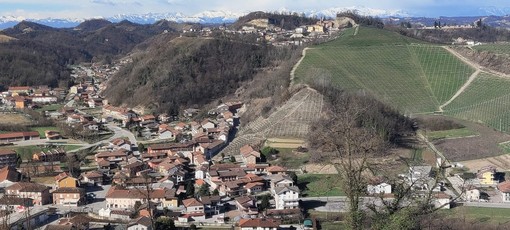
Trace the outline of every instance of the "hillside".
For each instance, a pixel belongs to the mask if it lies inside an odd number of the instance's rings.
[[[253,12],[244,16],[240,17],[233,25],[234,28],[239,29],[243,26],[267,27],[267,24],[273,25],[283,28],[281,29],[291,30],[303,25],[315,24],[319,19],[306,17],[304,15],[292,14],[284,15],[286,14],[277,14],[258,11],[259,12]]]
[[[187,106],[203,105],[232,93],[244,82],[252,79],[255,74],[262,68],[274,66],[280,60],[284,60],[290,54],[286,48],[278,48],[270,46],[259,45],[221,39],[197,38],[184,37],[178,38],[161,36],[148,46],[146,50],[135,55],[132,64],[120,70],[118,74],[112,78],[105,94],[112,104],[124,104],[132,107],[141,105],[157,111],[162,111],[177,114],[180,108]]]
[[[59,29],[24,21],[11,28],[1,31],[0,36],[4,38],[14,38],[7,42],[0,42],[0,84],[4,86],[13,85],[26,85],[45,84],[54,87],[58,86],[59,82],[68,81],[70,74],[66,66],[82,62],[101,61],[110,61],[129,52],[137,45],[156,35],[160,34],[165,30],[171,33],[179,27],[174,24],[164,22],[152,25],[139,25],[125,21],[117,23],[109,23],[102,20],[85,22],[75,29]]]
[[[358,32],[353,28],[345,31],[339,39],[313,47],[307,51],[306,57],[296,71],[296,81],[308,82],[320,79],[324,79],[333,83],[346,90],[360,90],[365,93],[369,93],[394,106],[405,113],[425,113],[437,111],[440,105],[448,100],[467,80],[474,70],[441,47],[427,44],[389,31],[372,28],[361,27]]]
[[[462,119],[483,123],[497,130],[510,132],[510,108],[508,103],[510,80],[507,75],[488,69],[461,56],[463,49],[454,49],[418,41],[391,31],[372,28],[360,27],[358,33],[354,28],[345,31],[339,38],[333,41],[312,47],[306,51],[306,55],[296,70],[294,79],[298,82],[313,84],[329,82],[339,88],[349,91],[372,95],[398,109],[405,114],[440,113]],[[476,48],[482,50],[497,49],[502,60],[506,60],[507,56],[499,48],[492,46]],[[483,64],[494,60],[494,56],[485,56]]]

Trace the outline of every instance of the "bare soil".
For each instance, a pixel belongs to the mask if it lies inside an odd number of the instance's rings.
[[[30,119],[26,117],[26,116],[22,114],[12,113],[0,113],[0,123],[5,124],[18,124],[25,125],[30,123]]]
[[[478,136],[474,136],[462,138],[450,139],[445,139],[434,141],[433,142],[437,149],[443,153],[450,161],[464,161],[497,156],[505,153],[499,146],[500,143],[510,141],[510,135],[495,130],[484,125],[468,121],[466,121],[449,117],[433,115],[423,115],[419,117],[433,116],[434,117],[441,117],[444,119],[453,121],[462,125],[471,130],[481,134]]]
[[[499,171],[510,171],[510,156],[509,154],[505,154],[499,156],[473,160],[459,162],[469,169],[469,171],[474,172],[485,166],[492,165],[496,167],[498,172]]]

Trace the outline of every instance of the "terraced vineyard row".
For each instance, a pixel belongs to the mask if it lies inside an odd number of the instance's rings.
[[[470,86],[451,103],[444,108],[444,113],[458,118],[480,122],[484,123],[498,130],[506,132],[510,132],[510,80],[502,78],[486,73],[482,73],[478,78],[473,81]]]
[[[281,107],[274,112],[266,119],[260,117],[238,132],[236,138],[226,147],[221,152],[226,156],[230,155],[239,157],[239,150],[243,145],[256,143],[267,138],[289,137],[294,138],[305,138],[308,133],[310,124],[318,119],[322,110],[323,102],[323,96],[313,89],[305,88],[295,94]]]
[[[268,130],[265,137],[282,137],[305,138],[308,133],[310,124],[315,121],[319,117],[322,110],[323,102],[323,96],[315,91],[307,89],[308,93],[307,97],[299,101],[294,101],[294,103],[286,103],[280,110],[286,114],[283,118],[276,121]]]

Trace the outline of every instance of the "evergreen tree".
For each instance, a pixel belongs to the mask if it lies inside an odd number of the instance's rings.
[[[259,209],[260,211],[264,211],[270,208],[270,196],[268,195],[264,195],[263,197],[262,195],[260,206],[259,204]]]
[[[210,194],[209,185],[206,183],[205,183],[199,188],[198,195],[198,196],[202,197],[203,196],[209,196]]]
[[[188,181],[188,183],[186,185],[186,197],[190,197],[194,195],[195,191],[195,187],[194,186],[193,181]]]

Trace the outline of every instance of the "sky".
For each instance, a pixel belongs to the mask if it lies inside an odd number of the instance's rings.
[[[107,17],[119,14],[134,14],[178,12],[188,15],[193,15],[204,11],[213,10],[240,12],[247,12],[260,10],[265,11],[271,11],[285,9],[299,12],[313,10],[321,10],[336,7],[362,7],[387,10],[400,10],[414,16],[436,17],[441,16],[480,16],[482,9],[488,9],[499,14],[510,12],[510,0],[504,0],[50,0],[0,0],[0,16],[18,16],[37,19],[50,17],[55,18],[84,18]]]

